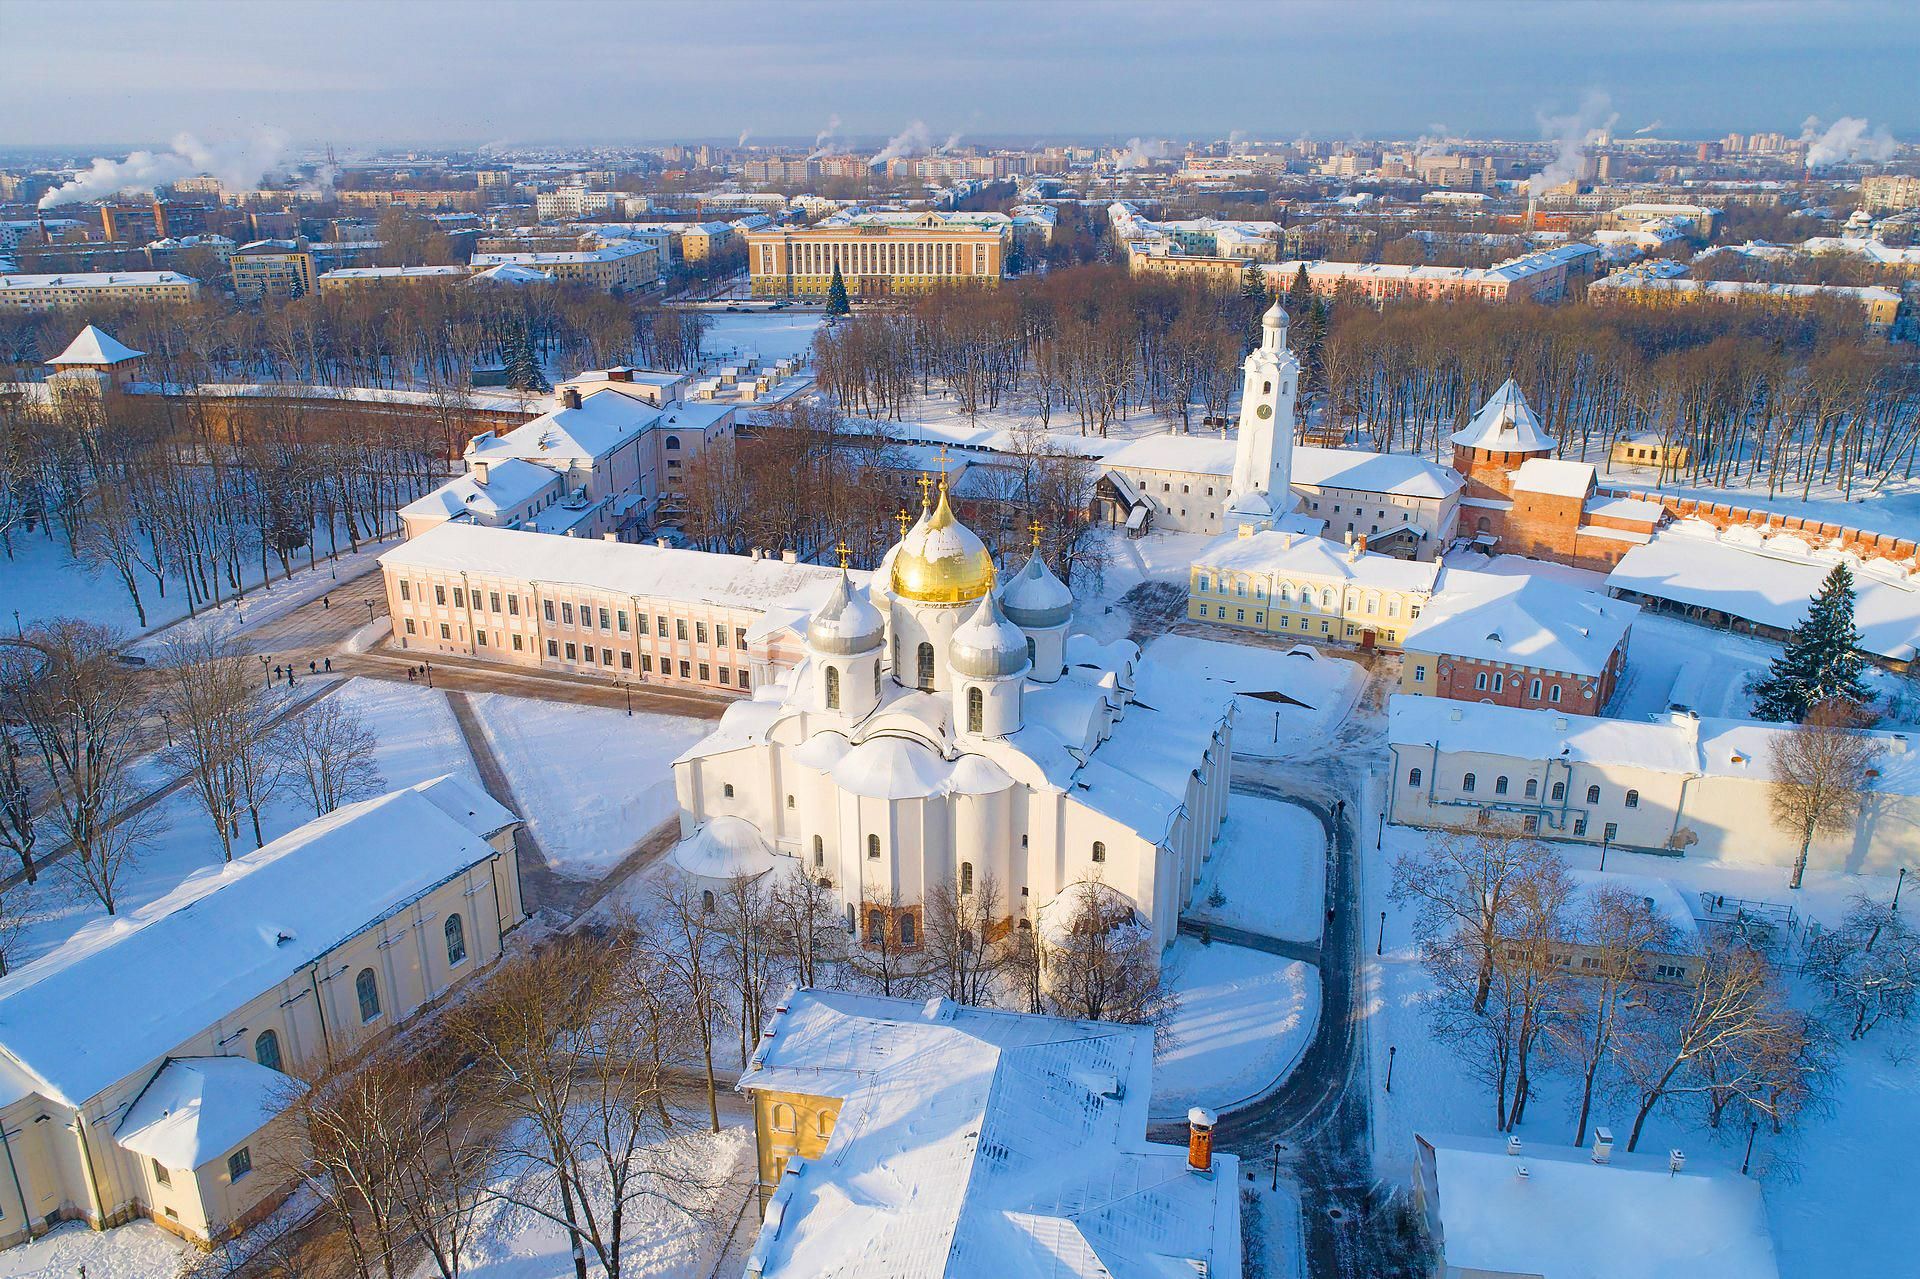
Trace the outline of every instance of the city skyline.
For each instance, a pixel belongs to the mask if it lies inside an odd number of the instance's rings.
[[[429,1],[394,10],[346,3],[315,13],[285,5],[103,4],[101,25],[81,48],[53,13],[18,8],[7,19],[16,72],[0,90],[0,110],[13,126],[0,144],[99,149],[157,144],[183,131],[220,142],[274,129],[305,145],[616,143],[688,138],[875,145],[894,137],[927,147],[994,137],[1051,140],[1251,136],[1271,139],[1456,135],[1551,138],[1568,118],[1666,137],[1712,137],[1732,129],[1801,132],[1808,118],[1855,117],[1906,138],[1920,127],[1908,69],[1920,62],[1920,18],[1910,6],[1880,3],[1803,6],[1732,1],[1675,4],[1296,4],[1263,8],[1162,3],[885,7],[832,3],[795,8],[747,0],[707,7],[701,28],[664,31],[645,8],[582,1],[538,8],[501,1],[453,7]],[[314,22],[353,25],[363,18],[381,40],[312,41]],[[542,54],[524,46],[533,31],[561,37]]]

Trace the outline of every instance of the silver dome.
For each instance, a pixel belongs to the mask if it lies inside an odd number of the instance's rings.
[[[1036,551],[1027,562],[1008,582],[1003,592],[1002,604],[1006,617],[1016,625],[1028,629],[1044,629],[1063,625],[1069,620],[1074,602],[1073,594],[1049,569]]]
[[[851,582],[845,569],[825,603],[811,617],[806,631],[809,648],[824,654],[849,655],[864,653],[881,645],[884,640],[884,622],[880,613]]]
[[[949,661],[955,673],[976,678],[999,678],[1021,674],[1030,667],[1026,635],[1004,617],[997,594],[990,591],[968,619],[956,630],[949,643]]]

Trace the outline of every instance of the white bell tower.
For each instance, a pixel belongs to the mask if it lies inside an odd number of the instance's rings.
[[[1291,492],[1291,452],[1294,437],[1299,366],[1287,345],[1288,317],[1277,301],[1263,316],[1261,344],[1244,360],[1242,402],[1239,419],[1237,447],[1226,523],[1243,527],[1266,528],[1293,510],[1295,500]]]

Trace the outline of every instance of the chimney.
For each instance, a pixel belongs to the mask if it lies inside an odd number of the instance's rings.
[[[781,561],[785,564],[797,564],[797,552],[791,549],[782,551],[781,556]]]
[[[1507,1154],[1510,1156],[1517,1156],[1521,1153],[1522,1147],[1521,1139],[1516,1135],[1510,1135],[1507,1141]]]
[[[603,540],[609,542],[617,542],[620,540],[618,532],[614,531],[608,531],[603,534]]]
[[[1597,1127],[1594,1132],[1592,1159],[1593,1163],[1604,1165],[1610,1163],[1613,1140],[1613,1134],[1609,1128]]]
[[[1343,539],[1345,544],[1350,547],[1354,542],[1354,532],[1350,529],[1343,534]]]
[[[561,393],[562,407],[568,409],[579,409],[581,405],[581,397],[578,389],[574,387],[564,387]]]
[[[490,477],[490,463],[485,460],[475,460],[472,465],[471,472],[475,483],[483,487],[488,485]]]
[[[1213,1159],[1212,1155],[1213,1129],[1217,1122],[1217,1115],[1211,1110],[1197,1106],[1189,1109],[1189,1151],[1188,1170],[1211,1177]]]
[[[666,537],[660,536],[655,538],[655,543],[658,548],[665,549],[669,547],[669,542]]]
[[[1685,1155],[1680,1149],[1674,1148],[1669,1151],[1669,1161],[1670,1175],[1676,1175],[1683,1170],[1685,1162]]]
[[[1360,553],[1365,553],[1367,549],[1368,541],[1367,535],[1358,535],[1356,539],[1356,544],[1357,548]]]

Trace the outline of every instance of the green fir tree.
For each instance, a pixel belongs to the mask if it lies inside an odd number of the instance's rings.
[[[1812,707],[1833,697],[1864,704],[1871,697],[1862,680],[1864,661],[1857,649],[1861,638],[1855,626],[1855,588],[1852,573],[1845,563],[1835,565],[1812,600],[1807,615],[1788,637],[1783,654],[1774,660],[1769,673],[1755,689],[1755,714],[1759,719],[1802,722]]]
[[[522,328],[516,331],[509,343],[505,371],[506,385],[513,389],[530,392],[544,392],[552,389],[541,368],[526,330]]]
[[[1298,268],[1286,294],[1286,307],[1296,317],[1303,315],[1313,302],[1314,295],[1306,267],[1303,263]]]
[[[1241,275],[1240,290],[1242,297],[1256,303],[1263,309],[1269,304],[1268,292],[1263,273],[1256,262],[1248,261]]]
[[[831,316],[844,316],[850,314],[851,307],[847,290],[840,268],[836,262],[831,278],[826,305],[826,313]]]

